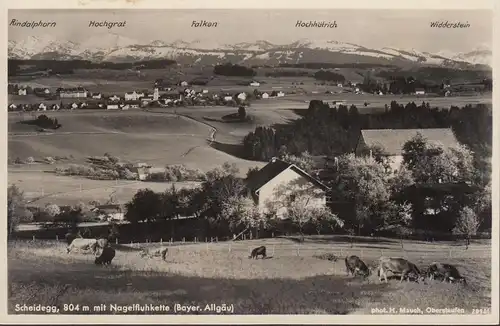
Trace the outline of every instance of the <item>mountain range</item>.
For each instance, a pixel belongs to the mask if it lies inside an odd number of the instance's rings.
[[[423,52],[413,49],[401,49],[390,47],[385,47],[374,49],[355,44],[328,40],[299,40],[289,44],[274,44],[264,40],[231,44],[220,44],[198,40],[188,42],[181,40],[166,42],[159,40],[148,42],[142,42],[117,34],[107,33],[92,36],[82,42],[66,41],[58,40],[50,35],[38,36],[33,36],[17,41],[9,40],[8,47],[8,57],[12,59],[43,59],[64,60],[79,59],[97,62],[103,61],[122,62],[161,59],[168,59],[187,64],[218,64],[228,62],[253,65],[266,65],[310,63],[316,62],[345,64],[354,63],[406,65],[410,64],[451,67],[468,67],[478,65],[492,67],[492,49],[484,46],[467,52],[455,53],[442,51],[438,53]]]

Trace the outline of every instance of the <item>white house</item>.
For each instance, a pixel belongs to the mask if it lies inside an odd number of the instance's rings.
[[[47,106],[43,103],[40,103],[38,107],[38,110],[41,111],[45,111],[47,110]]]
[[[280,90],[277,94],[277,97],[284,97],[285,95],[285,93],[281,91]]]
[[[17,109],[17,105],[13,104],[10,104],[8,108],[11,110],[13,110]]]
[[[330,189],[325,185],[295,165],[273,158],[268,164],[251,176],[247,181],[247,185],[252,197],[256,203],[261,214],[271,213],[270,207],[274,208],[278,218],[286,218],[285,214],[287,205],[292,201],[296,200],[298,195],[307,197],[306,204],[316,207],[326,205],[327,191]]]
[[[106,108],[108,110],[115,110],[119,109],[119,108],[118,104],[108,104]]]
[[[444,97],[448,97],[451,96],[451,91],[449,90],[447,90],[444,95],[446,96]]]
[[[21,89],[18,90],[18,95],[27,95],[27,89],[25,88]]]
[[[109,220],[114,220],[119,221],[124,220],[125,217],[124,210],[121,205],[111,204],[107,204],[109,205],[102,205],[98,206],[93,209],[92,210],[100,220],[111,221]]]
[[[180,86],[181,86],[185,87],[189,85],[188,82],[184,81],[183,80],[180,84]]]
[[[140,98],[145,96],[144,93],[139,93],[135,91],[131,92],[129,92],[125,93],[125,97],[124,95],[125,101],[135,100],[139,100]]]
[[[262,99],[268,99],[269,98],[269,94],[267,93],[263,93],[262,95]]]
[[[422,88],[416,88],[415,90],[415,94],[418,95],[425,95],[425,90]]]
[[[224,99],[225,102],[229,102],[229,101],[233,100],[232,96],[225,96]]]
[[[342,88],[343,88],[343,84],[339,83],[338,82],[337,87]]]
[[[260,83],[255,81],[252,81],[250,84],[250,86],[259,87],[260,85]]]
[[[78,109],[78,107],[79,107],[77,103],[72,103],[70,107],[71,110]]]
[[[392,172],[399,169],[403,160],[402,153],[402,149],[405,143],[419,133],[431,143],[438,144],[444,147],[449,147],[459,144],[452,130],[447,128],[430,128],[426,129],[365,129],[361,131],[354,153],[358,156],[372,155],[371,149],[374,147],[382,148],[388,157]]]
[[[209,90],[206,89],[202,90],[203,95],[204,94],[207,94],[209,92],[207,91]]]
[[[94,99],[100,99],[102,98],[102,94],[100,93],[94,93],[90,96]]]
[[[120,97],[116,95],[111,95],[113,96],[109,97],[109,100],[113,102],[116,102],[120,100],[121,99]]]
[[[246,93],[243,92],[239,94],[238,93],[237,98],[241,101],[245,101],[247,97]]]

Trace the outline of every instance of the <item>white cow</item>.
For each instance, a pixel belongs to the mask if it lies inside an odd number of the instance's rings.
[[[70,253],[73,249],[84,250],[91,250],[93,254],[96,254],[98,245],[98,240],[94,239],[75,238],[67,248],[67,253]]]

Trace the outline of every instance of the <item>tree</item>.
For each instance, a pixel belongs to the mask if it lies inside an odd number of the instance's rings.
[[[244,106],[240,106],[238,109],[238,114],[239,118],[243,120],[244,119],[246,118],[246,110]]]
[[[47,204],[44,209],[44,211],[47,215],[48,217],[52,219],[61,213],[59,206],[56,204]]]
[[[297,156],[282,152],[279,158],[284,161],[288,163],[296,165],[298,167],[308,173],[311,173],[314,169],[314,162],[312,158],[312,157],[308,151],[304,151],[298,156]]]
[[[305,226],[310,223],[331,223],[343,227],[343,221],[330,211],[322,200],[325,195],[325,190],[319,188],[315,185],[309,182],[304,183],[301,179],[297,179],[288,183],[276,187],[273,194],[273,198],[264,203],[268,211],[275,216],[280,215],[289,220],[298,228],[302,241],[304,236],[303,231]]]
[[[160,194],[156,193],[149,189],[140,189],[134,196],[132,200],[126,203],[126,210],[125,219],[133,223],[136,223],[140,221],[147,221],[149,222],[154,221],[161,217],[162,212],[163,214],[162,204],[162,200]]]
[[[459,217],[457,220],[455,228],[453,229],[453,233],[466,236],[466,249],[468,249],[470,242],[470,237],[476,234],[479,228],[480,222],[476,213],[472,209],[468,207],[464,207],[460,212]]]
[[[250,229],[255,229],[257,232],[268,227],[268,222],[264,215],[260,213],[257,207],[252,199],[243,195],[237,195],[229,197],[223,204],[220,217],[227,221],[230,230],[233,234],[243,229],[234,239],[238,238],[242,234],[246,232]]]
[[[348,221],[349,227],[358,229],[358,234],[363,229],[372,229],[382,224],[382,221],[385,214],[386,204],[390,199],[391,195],[390,188],[390,176],[382,165],[376,162],[373,158],[367,157],[355,157],[354,154],[347,154],[338,158],[338,166],[335,170],[333,178],[331,182],[332,190],[332,195],[340,200],[352,203],[354,204],[355,215]]]
[[[447,182],[452,183],[463,182],[470,183],[476,180],[477,173],[474,164],[474,157],[472,152],[464,145],[459,145],[443,148],[441,146],[429,144],[421,135],[418,135],[403,145],[403,162],[406,166],[412,172],[416,182],[423,183],[436,183]]]
[[[7,216],[8,238],[12,235],[18,225],[27,215],[26,202],[24,197],[24,193],[15,185],[10,185],[7,190]]]

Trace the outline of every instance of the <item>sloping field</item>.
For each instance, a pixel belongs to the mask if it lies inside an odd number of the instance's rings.
[[[353,249],[344,239],[312,239],[300,245],[286,239],[270,239],[234,242],[180,245],[169,247],[166,261],[156,258],[140,258],[138,246],[113,245],[117,251],[112,267],[100,267],[93,264],[93,256],[80,253],[68,255],[62,242],[39,241],[33,242],[10,242],[8,250],[9,312],[13,313],[14,304],[51,304],[59,306],[63,314],[63,303],[69,303],[93,306],[101,304],[163,304],[171,306],[176,303],[200,306],[202,314],[216,313],[203,310],[208,303],[232,305],[236,314],[368,314],[373,307],[413,308],[420,308],[425,315],[427,308],[459,308],[470,314],[473,308],[491,308],[491,253],[489,244],[474,244],[466,251],[463,246],[440,243],[405,242],[405,251],[401,250],[398,242],[390,239],[357,239]],[[468,282],[467,286],[430,281],[418,283],[389,280],[389,284],[381,283],[374,274],[366,280],[346,276],[343,257],[353,254],[357,255],[370,265],[382,255],[406,257],[423,269],[433,261],[449,262],[456,265]],[[269,259],[248,260],[249,250],[260,245],[267,245]],[[335,262],[316,258],[323,253],[331,253],[340,258]],[[150,245],[150,249],[160,248],[156,245]],[[90,313],[79,310],[81,314]]]
[[[28,201],[33,201],[33,204],[43,206],[48,203],[56,203],[59,205],[73,205],[82,202],[87,203],[91,201],[97,201],[103,203],[113,197],[118,203],[125,203],[131,200],[135,193],[140,189],[148,188],[157,192],[162,192],[169,188],[174,184],[178,188],[198,186],[198,182],[153,182],[133,181],[117,180],[119,181],[97,180],[67,176],[60,176],[40,171],[26,171],[9,171],[8,178],[8,184],[15,184],[23,191],[25,196]]]
[[[57,117],[62,126],[59,130],[41,133],[35,133],[37,127],[19,123],[23,118],[18,115],[9,115],[9,157],[25,159],[30,156],[39,159],[49,156],[73,157],[75,162],[81,162],[89,156],[100,156],[107,152],[126,160],[134,162],[147,162],[157,166],[163,166],[169,164],[183,164],[206,171],[226,161],[240,165],[246,174],[247,167],[254,166],[253,162],[238,159],[210,147],[207,143],[211,130],[209,126],[194,120],[170,114],[157,114],[139,111],[121,112],[46,112],[49,117]]]

